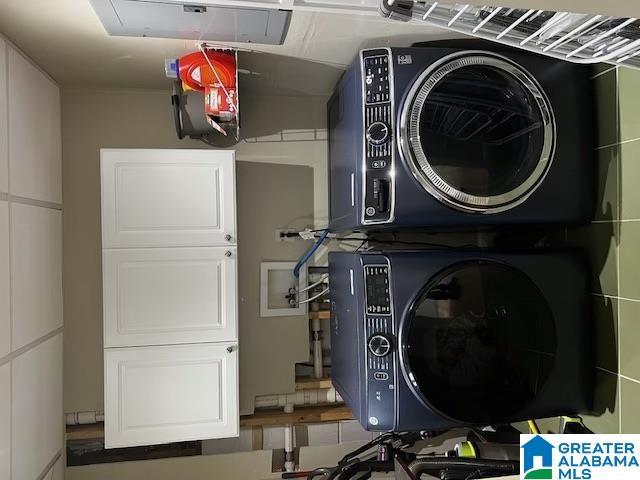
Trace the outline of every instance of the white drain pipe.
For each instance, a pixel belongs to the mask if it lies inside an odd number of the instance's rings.
[[[319,318],[313,318],[312,321],[313,349],[313,357],[314,377],[318,379],[323,378],[323,364],[322,341],[321,323]]]
[[[285,460],[284,467],[286,472],[293,472],[295,469],[295,458],[294,454],[295,438],[295,430],[293,424],[287,424],[284,432],[285,450]]]
[[[325,389],[314,389],[302,390],[289,394],[255,396],[255,408],[270,408],[285,407],[289,404],[297,406],[338,403],[342,403],[343,400],[333,387]]]
[[[104,422],[104,412],[100,411],[86,411],[84,412],[75,412],[65,413],[65,417],[66,425],[79,425],[94,424],[100,422]]]

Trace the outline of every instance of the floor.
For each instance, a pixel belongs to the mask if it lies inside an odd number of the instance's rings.
[[[640,71],[626,68],[614,68],[603,65],[595,67],[593,80],[597,99],[597,116],[599,123],[597,139],[598,185],[597,209],[594,221],[586,227],[566,229],[565,244],[585,248],[590,255],[593,274],[593,305],[596,316],[595,402],[593,415],[584,416],[585,423],[596,433],[640,433],[640,201]],[[542,430],[557,431],[559,419],[548,419],[540,422]]]

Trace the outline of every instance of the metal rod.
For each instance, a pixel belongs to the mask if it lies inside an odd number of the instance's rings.
[[[568,12],[559,12],[557,16],[549,20],[539,29],[528,37],[521,41],[520,44],[521,46],[527,43],[534,38],[550,29],[550,28],[566,16],[568,15]]]
[[[549,45],[543,49],[543,52],[546,52],[564,42],[565,40],[570,39],[578,33],[599,20],[603,15],[596,15],[587,21],[578,26],[568,33],[564,35],[554,42]]]
[[[591,57],[598,57],[602,55],[606,52],[611,52],[625,44],[631,40],[627,38],[624,38],[618,41],[614,41],[614,43],[610,43],[604,42],[599,48]]]
[[[630,40],[627,38],[623,38],[623,39],[606,47],[606,50],[609,51],[614,49],[628,42]]]
[[[438,4],[437,0],[436,2],[435,2],[431,5],[424,15],[423,14],[422,20],[426,20],[427,18],[433,11],[437,6]]]
[[[526,12],[519,18],[495,38],[499,39],[501,38],[505,35],[512,30],[518,25],[524,21],[525,19],[536,11],[535,9],[531,9]]]
[[[618,63],[622,63],[631,58],[636,56],[640,54],[640,49],[639,49],[634,52],[630,54],[624,56],[618,59],[617,60]]]
[[[617,61],[616,58],[622,56],[632,50],[637,46],[640,45],[640,38],[639,40],[635,40],[599,58],[601,61],[605,61],[612,60]]]
[[[533,20],[539,16],[540,14],[544,12],[544,10],[538,10],[536,13],[527,20],[528,22]]]
[[[628,25],[636,21],[636,18],[629,18],[624,22],[617,26],[603,33],[594,39],[590,41],[578,48],[570,52],[566,56],[567,59],[573,56],[587,48],[595,44],[601,40],[610,36],[622,29]]]
[[[609,59],[610,58],[620,57],[624,55],[625,54],[627,54],[640,44],[640,39],[632,42],[606,55],[605,58]]]
[[[502,9],[502,7],[497,7],[494,11],[489,14],[483,21],[472,30],[472,34],[476,32],[480,29],[488,22],[499,13]]]
[[[457,19],[465,12],[470,5],[469,4],[465,4],[452,19],[448,22],[447,26],[449,27],[454,24]]]

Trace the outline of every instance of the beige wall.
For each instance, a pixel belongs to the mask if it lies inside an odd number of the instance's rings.
[[[236,146],[237,161],[240,322],[240,413],[252,413],[254,395],[292,391],[294,386],[294,362],[308,359],[307,322],[299,316],[262,319],[258,316],[259,296],[259,262],[272,260],[296,260],[308,246],[305,242],[275,242],[275,229],[301,227],[326,222],[326,142],[323,138],[325,119],[325,99],[316,97],[242,97],[243,134],[250,139]],[[174,132],[168,94],[162,91],[63,89],[63,191],[65,203],[64,231],[64,303],[66,330],[64,347],[65,411],[99,410],[103,408],[100,197],[99,152],[100,147],[147,148],[205,148],[204,144],[190,140],[179,141]]]

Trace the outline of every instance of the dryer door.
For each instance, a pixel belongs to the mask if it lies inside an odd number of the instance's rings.
[[[403,367],[415,394],[429,407],[454,420],[474,424],[486,424],[502,421],[515,415],[529,405],[543,386],[553,366],[556,352],[556,335],[553,314],[536,285],[522,272],[504,264],[483,260],[456,264],[440,273],[425,287],[412,306],[410,316],[403,329],[401,340]]]
[[[534,78],[521,67],[504,57],[487,52],[467,51],[446,57],[426,70],[415,82],[405,101],[400,118],[400,145],[403,157],[417,180],[429,193],[445,204],[469,213],[495,213],[510,209],[524,201],[541,183],[549,168],[553,157],[555,128],[552,109],[546,96]]]

